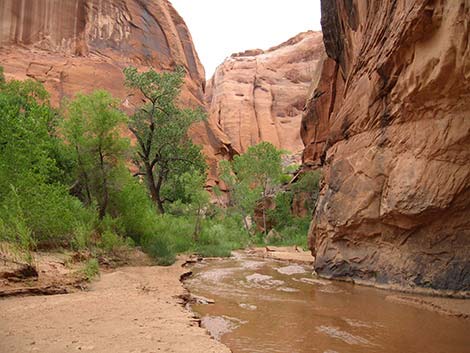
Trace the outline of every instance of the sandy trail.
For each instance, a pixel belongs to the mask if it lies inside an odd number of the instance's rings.
[[[205,331],[192,321],[192,314],[180,306],[177,296],[185,292],[179,280],[180,275],[185,272],[180,261],[170,267],[124,267],[112,272],[102,274],[101,279],[93,284],[90,291],[63,295],[30,297],[19,297],[0,300],[0,353],[22,353],[31,352],[52,353],[81,351],[105,353],[110,352],[117,353],[186,352],[190,353],[231,352],[228,348],[209,337]]]

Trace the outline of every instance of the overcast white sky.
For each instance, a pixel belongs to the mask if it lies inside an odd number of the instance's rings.
[[[224,59],[233,53],[256,48],[266,49],[281,43],[301,32],[308,30],[321,30],[320,21],[320,0],[170,0],[176,9],[184,19],[192,35],[197,51],[206,71],[206,77],[210,78],[218,65],[222,63]]]

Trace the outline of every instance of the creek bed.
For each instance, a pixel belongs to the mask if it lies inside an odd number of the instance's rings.
[[[191,308],[201,316],[203,326],[207,328],[213,337],[223,342],[235,353],[313,353],[359,353],[376,352],[399,353],[461,353],[470,352],[470,320],[447,316],[387,300],[387,291],[340,282],[321,279],[312,275],[310,266],[290,264],[284,262],[250,257],[244,254],[236,254],[232,259],[214,260],[196,264],[193,269],[194,275],[185,282],[187,287],[193,294],[216,300],[212,305],[195,304]]]

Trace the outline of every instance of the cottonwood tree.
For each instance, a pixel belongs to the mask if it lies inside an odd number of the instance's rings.
[[[196,171],[191,173],[187,172],[179,176],[178,180],[183,189],[184,193],[180,199],[183,202],[185,214],[192,216],[195,220],[193,235],[193,240],[198,241],[202,228],[202,222],[210,203],[210,195],[208,191],[206,191],[204,187],[207,176]]]
[[[167,72],[159,73],[153,70],[140,73],[133,67],[129,67],[124,70],[126,78],[126,85],[130,88],[138,90],[143,97],[143,104],[130,119],[129,128],[137,141],[137,155],[135,161],[140,171],[136,174],[144,177],[150,194],[160,213],[165,213],[164,205],[165,201],[175,201],[178,185],[178,176],[190,171],[198,171],[204,175],[206,166],[199,146],[194,145],[188,135],[188,131],[191,125],[204,119],[204,113],[200,110],[178,108],[176,101],[180,93],[186,71],[179,66],[174,72]]]
[[[265,142],[259,144],[248,148],[247,152],[239,156],[235,156],[233,162],[221,161],[221,178],[229,187],[232,201],[242,212],[243,217],[253,214],[257,202],[264,199],[268,196],[270,190],[276,187],[280,182],[282,174],[282,166],[281,159],[282,151],[277,150],[271,143]],[[266,233],[266,211],[263,206],[263,226]],[[245,220],[245,227],[249,227],[248,226]]]
[[[85,204],[98,203],[100,220],[105,217],[108,208],[111,190],[113,186],[113,174],[118,166],[124,163],[129,146],[129,141],[121,136],[121,132],[127,121],[127,117],[119,108],[119,102],[106,91],[96,91],[89,95],[78,94],[75,99],[67,104],[67,118],[64,123],[64,130],[65,138],[71,145],[77,166],[77,180],[83,191],[82,196]]]

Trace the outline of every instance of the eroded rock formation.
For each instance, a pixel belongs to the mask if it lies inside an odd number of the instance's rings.
[[[0,65],[5,68],[6,77],[20,79],[32,78],[43,82],[52,95],[52,101],[57,104],[65,97],[71,97],[79,91],[88,92],[100,88],[108,90],[116,97],[120,98],[127,109],[132,110],[135,99],[129,96],[124,84],[123,68],[130,65],[145,69],[152,67],[157,70],[171,70],[177,65],[183,65],[188,73],[181,98],[182,105],[203,106],[205,79],[204,71],[193,45],[190,33],[183,20],[167,0],[12,0],[1,0],[0,5]],[[193,127],[192,136],[195,142],[203,145],[211,169],[210,182],[215,184],[216,178],[215,172],[219,156],[230,152],[230,147],[224,144],[226,138],[221,131],[204,123]]]
[[[248,147],[263,141],[267,141],[280,148],[293,152],[299,152],[304,148],[299,134],[302,112],[313,75],[324,52],[321,32],[310,31],[298,35],[278,46],[265,51],[261,50],[249,50],[242,53],[234,54],[218,67],[213,77],[207,86],[206,94],[209,107],[209,117],[211,124],[221,129],[228,137],[229,141],[237,153],[244,153]]]
[[[302,124],[302,134],[306,147],[303,157],[305,165],[324,165],[325,181],[310,231],[310,246],[316,256],[315,269],[322,275],[359,279],[378,284],[396,284],[405,287],[418,287],[470,291],[470,3],[464,0],[393,0],[351,1],[322,0],[322,22],[327,58],[323,63],[323,69],[316,89],[312,92]]]

